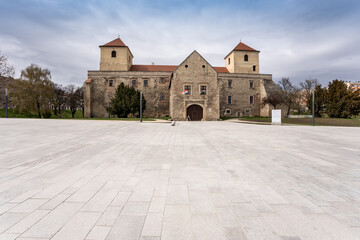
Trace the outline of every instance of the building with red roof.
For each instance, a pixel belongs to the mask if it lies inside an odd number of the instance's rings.
[[[95,71],[88,71],[88,78],[84,84],[85,117],[105,117],[109,115],[106,109],[118,85],[122,82],[142,91],[147,102],[147,107],[144,113],[145,117],[159,117],[170,116],[176,120],[217,120],[223,117],[264,116],[269,115],[270,107],[262,104],[262,99],[266,97],[269,91],[274,85],[271,74],[259,74],[259,51],[241,42],[225,57],[225,67],[215,67],[210,64],[196,51],[192,52],[180,65],[137,65],[133,64],[134,57],[129,48],[119,37],[112,41],[100,46],[100,69]]]

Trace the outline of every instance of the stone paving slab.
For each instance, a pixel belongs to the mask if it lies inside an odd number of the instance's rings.
[[[360,128],[250,125],[231,122],[179,122],[172,128],[169,123],[69,120],[0,119],[0,240],[61,239],[84,239],[93,240],[116,239],[151,239],[172,240],[199,239],[253,240],[263,239],[292,240],[321,239],[355,240],[360,239]]]

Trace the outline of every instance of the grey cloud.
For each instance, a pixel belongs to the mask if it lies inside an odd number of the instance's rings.
[[[224,66],[224,57],[240,40],[261,51],[261,73],[273,73],[275,81],[284,76],[290,76],[296,83],[310,76],[316,77],[325,84],[335,78],[342,78],[346,80],[357,80],[360,72],[358,65],[360,53],[359,45],[360,33],[355,29],[359,22],[357,3],[339,11],[335,10],[339,1],[329,1],[326,7],[319,7],[317,3],[300,5],[305,1],[282,1],[283,7],[266,5],[268,9],[258,9],[259,3],[247,9],[233,9],[228,5],[206,6],[203,1],[197,1],[197,9],[186,3],[182,4],[179,0],[174,8],[167,9],[158,0],[151,6],[142,2],[117,2],[112,5],[110,1],[72,1],[73,5],[66,1],[62,2],[42,0],[39,9],[34,6],[24,5],[29,7],[29,13],[23,14],[23,10],[9,13],[10,21],[4,22],[5,15],[0,16],[0,49],[16,67],[17,72],[34,62],[50,69],[55,82],[66,84],[72,83],[80,86],[86,78],[86,71],[99,69],[99,51],[98,46],[112,40],[120,34],[122,39],[131,49],[135,57],[135,64],[178,64],[196,48],[213,66]],[[10,11],[20,3],[25,1],[15,1]],[[45,15],[41,17],[40,13],[45,11]],[[322,13],[323,9],[330,12]]]

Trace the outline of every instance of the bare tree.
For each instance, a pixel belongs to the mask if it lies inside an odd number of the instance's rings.
[[[79,108],[80,106],[82,110],[82,117],[84,117],[84,91],[83,87],[79,87],[77,90],[78,100],[79,104]]]
[[[287,115],[289,115],[291,107],[295,105],[297,98],[298,100],[298,95],[300,91],[300,89],[292,84],[289,78],[282,78],[277,84],[280,90],[280,95],[282,103],[287,106],[288,110],[287,111]]]
[[[1,54],[1,50],[0,52],[0,76],[5,77],[13,77],[15,73],[15,68],[12,66],[8,65],[7,61],[7,57]]]
[[[0,53],[0,107],[1,109],[4,105],[5,107],[5,89],[9,87],[7,86],[14,81],[13,77],[15,73],[14,67],[13,66],[9,66],[7,62],[7,57],[1,54],[1,51]]]
[[[317,79],[307,78],[309,79],[307,79],[300,83],[300,87],[305,91],[305,95],[306,99],[309,99],[309,96],[311,96],[313,90],[315,90],[316,86],[320,86],[321,85],[318,81]]]
[[[65,103],[66,100],[65,95],[65,91],[64,87],[60,84],[54,84],[54,90],[53,88],[54,94],[54,98],[53,102],[54,108],[54,114],[56,115],[61,114],[61,108]]]
[[[78,87],[77,87],[74,85],[69,85],[65,87],[66,97],[66,102],[72,114],[72,118],[74,118],[76,112],[78,108],[78,107],[82,107],[83,101],[82,92],[82,88]]]
[[[268,104],[272,106],[275,110],[279,104],[280,105],[282,103],[281,96],[277,93],[279,92],[272,92],[268,94],[267,97],[263,98],[262,103],[264,104],[262,105]]]
[[[309,92],[315,89],[316,86],[320,85],[317,79],[307,78],[309,79],[303,80],[305,81],[300,83],[300,87],[304,90],[309,91]]]
[[[309,109],[313,108],[312,107],[312,92],[319,86],[321,86],[317,79],[313,78],[307,78],[309,79],[305,79],[302,83],[301,81],[300,86],[303,91],[302,97],[304,98],[304,103],[305,101],[308,108]]]

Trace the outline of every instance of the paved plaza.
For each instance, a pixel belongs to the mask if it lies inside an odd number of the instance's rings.
[[[360,240],[360,128],[255,125],[230,122],[180,122],[173,128],[170,123],[80,120],[56,120],[0,119],[0,239],[37,240],[73,240],[82,239],[103,240],[139,239],[146,240],[194,239],[203,240],[217,239],[290,240],[310,239],[314,240],[349,239]]]

